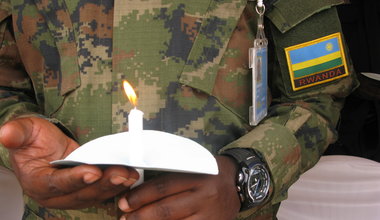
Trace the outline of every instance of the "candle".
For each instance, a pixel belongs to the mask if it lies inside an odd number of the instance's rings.
[[[137,109],[137,97],[135,92],[130,84],[125,80],[124,79],[123,84],[124,90],[129,100],[132,104],[134,107],[130,112],[128,116],[128,128],[129,132],[132,136],[131,135],[131,140],[134,140],[129,144],[133,144],[132,148],[133,156],[133,162],[137,164],[140,164],[143,159],[143,150],[141,145],[141,141],[143,128],[143,112]],[[139,180],[136,183],[131,186],[131,188],[135,187],[141,184],[144,180],[144,173],[143,169],[136,169],[140,176]]]
[[[128,122],[129,132],[135,132],[133,133],[140,132],[143,130],[143,112],[139,110],[135,107],[135,108],[131,110],[128,116]]]
[[[123,83],[124,90],[129,100],[132,104],[134,107],[135,108],[131,110],[128,116],[128,122],[129,132],[141,132],[143,129],[143,112],[137,109],[137,96],[133,88],[128,82],[129,81],[124,80]]]

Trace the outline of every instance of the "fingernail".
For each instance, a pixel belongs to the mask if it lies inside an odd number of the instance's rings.
[[[118,205],[121,210],[125,212],[127,212],[131,211],[130,207],[127,200],[125,198],[121,198],[118,203]],[[125,219],[125,216],[121,216],[124,217]]]
[[[137,182],[137,180],[133,178],[130,178],[126,180],[123,184],[124,186],[129,187],[135,183]]]
[[[126,220],[126,218],[127,217],[123,216],[119,219],[122,220]]]
[[[118,176],[112,176],[110,180],[112,184],[117,185],[119,185],[127,181],[128,181],[128,179],[124,177]]]
[[[99,176],[92,173],[86,173],[83,177],[83,181],[87,184],[91,184],[95,182],[99,179]]]

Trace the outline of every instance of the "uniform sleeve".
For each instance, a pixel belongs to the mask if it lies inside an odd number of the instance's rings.
[[[22,65],[18,52],[12,29],[11,8],[10,4],[6,1],[1,1],[0,6],[0,116],[0,125],[11,119],[21,115],[38,114],[38,107],[35,101],[32,83],[25,71]],[[0,146],[0,164],[10,167],[8,156],[8,152],[4,147]]]
[[[24,114],[28,114],[32,112],[37,112],[37,106],[35,102],[33,88],[31,81],[23,68],[13,35],[11,19],[10,15],[4,8],[6,3],[2,2],[0,16],[1,21],[0,24],[0,77],[0,98],[1,124],[17,115]]]
[[[267,24],[270,42],[269,55],[269,86],[271,90],[272,99],[267,117],[247,134],[223,148],[221,152],[227,149],[240,148],[251,148],[263,156],[271,173],[273,190],[270,201],[272,204],[276,204],[287,198],[287,190],[299,177],[303,173],[315,165],[329,144],[333,143],[338,138],[335,128],[339,119],[340,111],[344,102],[344,98],[352,92],[357,86],[356,78],[346,50],[345,53],[348,76],[327,82],[317,84],[297,91],[293,91],[284,48],[299,44],[335,33],[341,33],[340,25],[335,8],[328,9],[324,8],[323,12],[313,12],[313,16],[305,16],[298,20],[292,20],[293,26],[286,23],[286,14],[274,15],[272,21]]]

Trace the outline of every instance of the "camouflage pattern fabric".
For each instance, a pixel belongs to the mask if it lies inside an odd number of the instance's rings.
[[[292,92],[283,48],[341,31],[335,9],[330,7],[341,2],[336,0],[326,1],[311,0],[306,11],[301,0],[277,0],[268,14],[266,26],[269,38],[269,75],[271,94],[271,104],[268,117],[255,127],[249,126],[248,111],[251,101],[251,78],[248,66],[248,49],[252,44],[256,29],[255,3],[242,0],[132,0],[125,1],[55,0],[0,0],[0,118],[1,124],[13,118],[28,115],[43,115],[64,126],[80,144],[101,136],[128,130],[127,116],[132,107],[123,93],[122,80],[127,79],[136,89],[138,96],[138,108],[144,112],[144,128],[164,131],[187,137],[196,141],[215,154],[230,148],[252,148],[263,155],[271,173],[273,186],[273,193],[267,205],[259,211],[253,209],[241,214],[239,219],[267,219],[274,218],[279,202],[285,199],[289,187],[304,172],[315,164],[327,146],[336,139],[335,128],[343,100],[356,86],[354,75],[296,92]],[[23,219],[117,219],[117,207],[112,199],[96,207],[80,210],[55,210],[43,208],[25,196],[26,210]],[[0,146],[1,165],[10,167],[7,150]],[[292,13],[282,10],[287,1],[297,6]]]

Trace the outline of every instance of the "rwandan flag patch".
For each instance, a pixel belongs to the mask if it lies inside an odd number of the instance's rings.
[[[286,48],[285,49],[288,66],[293,90],[295,91],[331,81],[348,75],[348,71],[341,36],[339,32],[331,35],[297,45]]]

